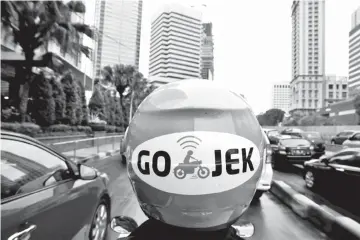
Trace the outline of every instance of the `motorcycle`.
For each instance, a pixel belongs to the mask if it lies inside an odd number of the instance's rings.
[[[208,177],[210,173],[210,172],[209,168],[201,166],[202,162],[203,161],[193,161],[195,162],[187,163],[180,163],[176,168],[175,166],[174,171],[175,177],[177,177],[179,179],[183,179],[185,178],[187,174],[194,174],[196,168],[199,168],[197,172],[197,174],[200,178],[204,179]]]
[[[125,240],[137,227],[138,229],[138,225],[135,220],[130,217],[124,216],[116,216],[111,220],[110,227],[115,233],[119,234],[116,240]],[[239,225],[232,225],[232,226],[236,231],[237,236],[241,238],[248,238],[252,237],[255,231],[254,225],[251,223],[243,223]]]

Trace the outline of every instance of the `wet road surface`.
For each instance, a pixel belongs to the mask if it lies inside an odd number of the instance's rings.
[[[245,223],[250,221],[255,227],[255,232],[254,236],[248,239],[264,240],[268,239],[287,240],[294,240],[329,239],[325,234],[318,230],[310,223],[303,220],[292,212],[289,208],[284,205],[275,197],[269,193],[262,196],[259,202],[254,202],[249,208],[240,221]],[[139,225],[147,219],[140,208],[127,177],[126,168],[120,163],[120,156],[117,155],[112,157],[104,159],[94,163],[88,163],[88,165],[96,167],[101,171],[106,172],[109,176],[111,181],[110,188],[112,199],[112,216],[121,215],[126,215],[135,219]],[[116,239],[117,234],[109,230],[108,240]]]

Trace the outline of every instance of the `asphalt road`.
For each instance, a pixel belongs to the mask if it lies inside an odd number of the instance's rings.
[[[269,193],[266,193],[257,203],[253,203],[239,222],[251,222],[255,227],[255,232],[254,236],[248,239],[260,240],[264,239],[293,240],[329,239],[326,235],[318,230],[308,222],[303,220],[292,212],[289,208],[282,204],[279,200]],[[147,219],[142,212],[134,195],[130,184],[128,178],[125,167],[121,164],[119,155],[94,162],[87,163],[97,168],[101,171],[106,172],[109,176],[111,181],[110,190],[112,197],[112,216],[121,215],[126,215],[135,219],[139,225]],[[117,234],[111,231],[110,232],[108,239],[116,239]]]

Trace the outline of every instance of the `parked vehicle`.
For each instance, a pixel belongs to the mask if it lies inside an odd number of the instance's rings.
[[[283,130],[280,132],[280,133],[284,135],[290,135],[298,133],[304,132],[303,130],[296,128],[287,128]]]
[[[314,151],[312,157],[314,158],[318,158],[323,155],[325,154],[325,141],[321,134],[318,132],[301,132],[300,135],[304,138],[308,140],[312,143],[314,147]]]
[[[343,131],[339,133],[334,137],[331,139],[331,143],[334,144],[342,145],[345,140],[346,140],[353,135],[356,131],[350,130],[346,130],[344,131]]]
[[[346,193],[347,189],[349,194],[360,187],[360,148],[347,148],[340,151],[329,156],[323,156],[319,159],[313,160],[308,161],[304,163],[304,175],[303,175],[307,188],[312,189],[317,189],[321,188],[322,190],[337,191],[337,194]],[[337,187],[339,189],[333,189]]]
[[[273,145],[278,143],[278,137],[281,136],[281,135],[278,130],[274,129],[263,129],[263,130],[267,137],[270,143],[271,144]]]
[[[312,153],[314,148],[312,144],[309,140],[301,138],[294,136],[290,138],[284,139],[280,139],[277,150],[275,150],[273,157],[273,168],[278,169],[284,167],[288,164],[301,164],[311,159]]]
[[[111,199],[107,188],[109,181],[108,176],[95,169],[82,164],[77,164],[51,149],[33,138],[12,132],[2,131],[1,138],[1,239],[26,239],[47,240],[56,238],[67,239],[72,239],[80,233],[82,237],[87,236],[91,240],[105,240],[107,232],[107,225],[110,220]]]
[[[358,132],[354,132],[348,139],[344,141],[342,145],[346,146],[347,147],[360,147],[360,131]]]
[[[266,143],[269,147],[266,149],[266,153],[264,153],[266,157],[264,157],[264,165],[261,176],[260,181],[258,185],[257,190],[255,194],[253,200],[257,200],[266,192],[271,188],[272,178],[273,178],[272,159],[273,151],[270,146],[270,143],[264,131],[264,135]]]

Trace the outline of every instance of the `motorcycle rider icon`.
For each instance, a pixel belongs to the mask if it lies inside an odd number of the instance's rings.
[[[190,150],[189,150],[186,155],[183,162],[184,163],[180,163],[177,167],[174,168],[174,174],[176,178],[180,179],[184,179],[187,175],[188,174],[194,174],[193,178],[194,176],[196,179],[195,169],[198,168],[197,175],[198,176],[203,179],[207,178],[209,176],[210,172],[209,168],[201,166],[202,162],[203,161],[199,160],[192,156],[194,151]],[[191,159],[196,160],[194,161],[190,161]]]

